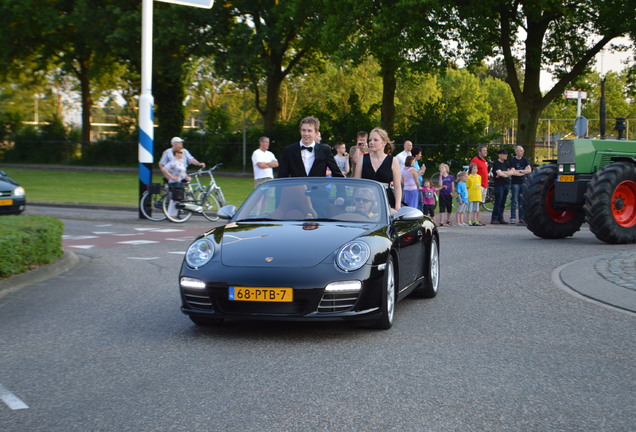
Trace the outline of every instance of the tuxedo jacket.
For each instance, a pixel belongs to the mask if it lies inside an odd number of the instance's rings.
[[[333,156],[331,148],[327,145],[321,144],[315,144],[314,148],[315,158],[314,162],[310,170],[309,175],[306,174],[305,169],[301,155],[301,150],[299,142],[286,146],[283,151],[282,156],[279,160],[278,174],[278,178],[291,177],[325,177],[327,167],[330,168],[333,177],[344,177],[337,164]]]

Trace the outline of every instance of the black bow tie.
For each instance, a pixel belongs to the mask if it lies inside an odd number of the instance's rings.
[[[302,150],[306,150],[310,152],[314,151],[313,150],[313,147],[309,146],[301,146],[301,152]]]

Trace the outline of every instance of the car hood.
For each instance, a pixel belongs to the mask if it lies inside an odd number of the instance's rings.
[[[0,177],[0,190],[5,191],[13,191],[17,186],[18,188],[18,184],[14,182],[14,181],[7,177]]]
[[[256,267],[312,267],[322,262],[340,247],[349,241],[369,233],[378,228],[377,224],[346,224],[331,222],[317,222],[313,223],[293,222],[258,223],[254,222],[239,222],[228,224],[220,230],[215,230],[215,236],[222,243],[221,254],[221,261],[225,266]]]

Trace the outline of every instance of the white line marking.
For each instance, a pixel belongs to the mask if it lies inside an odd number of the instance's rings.
[[[72,240],[80,240],[97,238],[97,236],[90,236],[86,235],[82,236],[66,235],[63,235],[63,239]]]
[[[136,229],[134,230],[141,231],[148,231],[155,230],[155,228],[139,227],[133,229]]]
[[[108,227],[113,225],[111,224],[99,224],[101,225],[96,225],[96,227]]]
[[[68,246],[71,247],[81,249],[89,249],[94,247],[94,245],[72,245]]]
[[[176,241],[181,242],[190,240],[190,238],[166,238],[166,240],[172,241]]]
[[[28,409],[29,407],[25,403],[12,393],[0,384],[0,399],[12,410]]]
[[[115,236],[124,237],[137,236],[142,235],[138,233],[115,233],[111,235]]]
[[[186,252],[184,251],[174,251],[172,252],[167,252],[171,254],[185,255]]]
[[[95,231],[92,233],[96,235],[113,234],[113,232],[108,232],[104,231],[100,232],[99,231]]]
[[[127,257],[127,259],[134,260],[155,260],[160,258],[158,257]]]
[[[129,241],[125,241],[117,242],[120,244],[137,245],[148,244],[159,243],[158,241],[140,240],[131,240]]]

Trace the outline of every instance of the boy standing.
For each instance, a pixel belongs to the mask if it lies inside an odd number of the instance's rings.
[[[457,174],[458,180],[457,189],[456,187],[458,207],[457,205],[456,220],[458,226],[468,226],[464,221],[464,214],[467,208],[468,199],[468,195],[466,183],[467,177],[467,172],[462,171]]]

